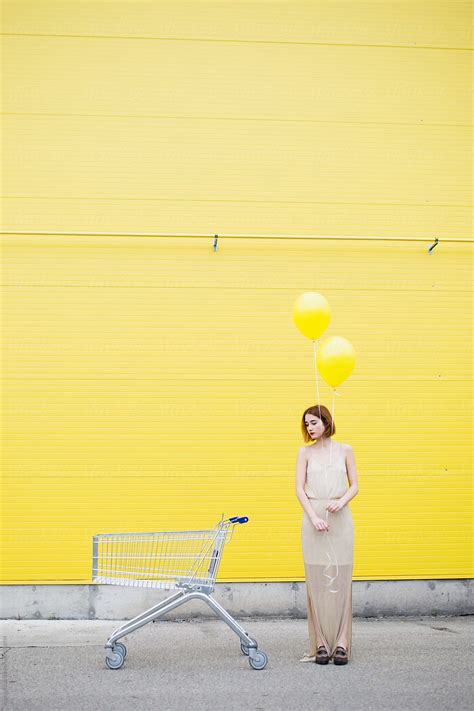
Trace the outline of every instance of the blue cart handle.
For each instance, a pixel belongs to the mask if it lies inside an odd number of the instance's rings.
[[[243,517],[232,517],[228,519],[230,522],[235,524],[236,523],[242,524],[247,523],[249,519],[247,518],[249,517],[245,516]]]

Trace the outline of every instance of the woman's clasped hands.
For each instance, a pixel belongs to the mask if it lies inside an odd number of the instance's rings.
[[[326,506],[326,510],[331,513],[335,513],[342,509],[345,505],[345,503],[342,499],[338,499],[330,500]],[[329,530],[329,523],[325,519],[315,516],[311,519],[314,527],[319,531],[325,531]]]
[[[330,500],[327,506],[326,505],[326,510],[332,513],[334,513],[342,509],[345,504],[341,497],[340,499],[338,499]]]

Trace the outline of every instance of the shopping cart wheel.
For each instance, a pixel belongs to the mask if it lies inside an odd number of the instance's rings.
[[[106,664],[108,668],[114,670],[119,669],[123,666],[124,662],[124,658],[120,651],[114,652],[112,657],[106,656]]]
[[[241,649],[242,653],[248,656],[249,652],[249,646],[243,642],[241,642]],[[251,638],[250,637],[251,642],[257,644],[257,642]]]
[[[256,670],[260,670],[265,668],[268,662],[268,658],[266,654],[262,651],[258,651],[255,658],[249,657],[249,663],[252,668]]]
[[[113,650],[114,652],[119,651],[122,655],[125,658],[127,654],[127,650],[126,646],[123,643],[117,642],[114,645]]]

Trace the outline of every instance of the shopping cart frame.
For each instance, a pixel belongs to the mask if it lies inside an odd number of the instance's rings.
[[[93,536],[93,556],[92,577],[93,583],[170,589],[177,588],[177,592],[115,629],[105,644],[106,664],[109,669],[118,669],[123,666],[127,651],[125,645],[118,640],[150,622],[156,621],[174,609],[193,599],[202,600],[239,636],[242,653],[248,656],[249,665],[256,670],[264,669],[268,660],[266,653],[258,649],[258,644],[211,595],[214,589],[224,545],[231,540],[235,526],[249,522],[247,517],[234,517],[224,520],[223,516],[213,529],[197,531],[166,531],[146,533],[98,534]],[[197,553],[187,556],[180,549],[186,549],[186,543],[193,543]],[[183,565],[188,560],[193,562],[191,570]],[[137,568],[137,562],[146,562],[146,567]]]

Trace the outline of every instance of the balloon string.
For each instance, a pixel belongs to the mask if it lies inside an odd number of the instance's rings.
[[[333,424],[335,420],[335,387],[333,391],[332,408],[332,414],[331,412],[332,419]],[[332,443],[332,438],[331,436],[330,451],[330,465],[332,461],[332,447],[333,441]]]
[[[335,576],[331,576],[327,571],[333,566],[331,556],[327,551],[328,562],[323,571],[323,576],[328,578],[328,582],[322,584],[330,588],[329,592],[334,593],[338,593],[337,589],[331,589],[333,583],[339,575],[337,557],[332,542],[331,538],[329,535],[329,530],[325,530],[326,540],[329,545],[334,556],[334,564],[336,568],[336,572]],[[316,388],[317,404],[320,405],[320,397],[316,350],[317,348],[317,339],[313,341]],[[326,487],[326,493],[328,490],[327,469],[327,465],[325,461],[324,468]],[[332,438],[331,436],[330,445],[330,466],[332,459]],[[335,388],[334,390],[332,411],[333,423],[334,421],[334,402]],[[325,514],[327,524],[329,513],[326,508]],[[322,442],[323,454],[324,456],[324,437],[322,437]]]
[[[317,339],[313,341],[314,359],[315,372],[316,388],[316,401],[319,405],[320,400],[319,385],[319,383],[317,365],[317,358],[316,354],[317,344]]]
[[[325,532],[327,533],[326,539],[329,544],[334,557],[334,565],[336,569],[335,575],[332,576],[326,572],[332,565],[332,560],[330,554],[327,552],[326,554],[328,558],[328,563],[324,570],[323,575],[329,579],[326,585],[330,587],[329,592],[337,594],[338,590],[332,590],[332,583],[337,579],[339,571],[337,557],[332,542],[332,538],[329,534],[329,530]],[[334,422],[336,388],[333,389],[332,411],[332,421]],[[329,466],[331,466],[332,458],[332,437],[331,435],[330,448],[330,461]],[[326,485],[326,491],[328,491],[327,476],[327,468],[325,465]],[[326,520],[328,521],[328,512],[326,512]],[[324,445],[324,439],[323,441],[323,447]]]
[[[338,564],[336,553],[332,542],[332,538],[329,533],[328,528],[325,532],[326,538],[326,542],[328,543],[334,558],[334,563],[332,563],[332,559],[330,553],[326,552],[328,559],[328,563],[324,569],[323,574],[324,577],[328,578],[328,583],[323,583],[325,586],[330,588],[329,592],[334,593],[338,592],[337,588],[332,590],[332,584],[337,578],[339,573]],[[333,566],[336,568],[335,575],[331,576],[327,571]],[[328,519],[329,513],[327,508],[325,513],[326,517],[326,521],[328,524]],[[327,487],[327,473],[325,469],[326,477],[326,489]]]

